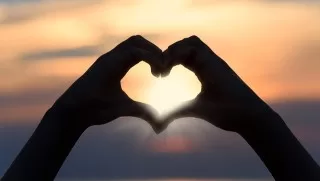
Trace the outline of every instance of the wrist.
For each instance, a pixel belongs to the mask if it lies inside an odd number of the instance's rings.
[[[271,111],[267,113],[251,115],[246,121],[246,124],[237,130],[236,132],[245,138],[253,136],[257,136],[260,134],[267,134],[276,131],[276,128],[279,128],[286,125],[282,119],[281,119],[280,115],[273,111]]]
[[[85,131],[89,126],[87,123],[81,120],[84,119],[77,115],[75,111],[69,111],[61,109],[59,109],[55,107],[51,107],[45,114],[41,122],[45,122],[48,124],[52,125],[52,127],[60,128],[73,132],[81,133]]]

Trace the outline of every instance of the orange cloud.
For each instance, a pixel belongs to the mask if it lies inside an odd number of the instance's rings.
[[[52,103],[49,103],[45,104],[28,104],[16,105],[12,106],[0,107],[0,122],[9,124],[12,123],[25,123],[32,122],[30,123],[39,122],[45,113],[51,106]]]
[[[124,0],[120,1],[97,1],[70,2],[60,1],[45,1],[34,3],[26,3],[11,5],[2,5],[0,9],[0,71],[0,94],[22,92],[31,88],[36,88],[40,91],[46,91],[52,88],[57,88],[64,79],[68,80],[59,89],[66,88],[90,66],[100,54],[108,51],[130,35],[135,34],[146,35],[153,42],[163,49],[175,41],[194,34],[198,35],[204,41],[219,55],[264,99],[271,100],[320,97],[320,87],[317,81],[320,79],[320,73],[317,68],[320,57],[319,53],[308,51],[310,43],[320,46],[320,24],[316,17],[320,16],[319,6],[315,3],[305,4],[301,3],[283,2],[272,3],[263,1],[212,2],[204,1],[199,2],[185,0],[173,1],[154,1],[138,0],[133,2]],[[150,74],[149,70],[139,64],[134,72],[125,77],[122,85],[132,92],[133,96],[143,99],[137,88],[147,89],[151,82],[151,78],[146,78],[145,74]],[[51,51],[77,49],[88,46],[96,47],[98,55],[64,56],[44,56],[37,60],[23,60],[25,55]],[[55,80],[60,83],[55,84],[54,80],[49,83],[46,79]],[[164,14],[162,7],[166,9]]]

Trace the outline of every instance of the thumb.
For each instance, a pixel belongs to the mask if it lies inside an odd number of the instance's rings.
[[[142,119],[149,123],[153,130],[158,134],[163,131],[166,127],[166,126],[159,121],[159,115],[158,111],[151,106],[147,104],[135,101],[131,101],[133,102],[129,105],[123,108],[123,112],[121,116],[128,116],[137,117]]]
[[[167,115],[162,116],[161,122],[165,125],[167,126],[175,120],[181,118],[190,117],[199,118],[207,121],[208,122],[213,124],[214,121],[211,119],[218,119],[219,117],[219,113],[222,109],[218,106],[213,104],[207,101],[197,99],[193,99],[195,100],[188,101],[183,104],[184,106],[181,107],[173,111],[166,114]]]
[[[161,122],[165,125],[167,126],[172,122],[177,119],[187,117],[197,117],[197,118],[201,117],[201,113],[200,112],[201,108],[199,106],[199,102],[198,104],[197,100],[190,100],[192,101],[187,101],[183,103],[183,106],[181,106],[173,111],[167,113],[161,117]]]

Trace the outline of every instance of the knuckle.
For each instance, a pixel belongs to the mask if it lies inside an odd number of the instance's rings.
[[[140,35],[134,35],[130,37],[129,40],[132,41],[138,41],[143,39],[144,38]]]
[[[167,49],[168,53],[173,49],[175,49],[173,48],[177,45],[175,44],[173,44],[169,46],[168,47]]]
[[[123,52],[127,57],[131,57],[131,58],[135,57],[137,53],[136,52],[133,48],[129,48]]]
[[[187,41],[191,38],[189,37],[188,38],[184,38],[184,39],[180,41],[184,42]]]
[[[189,37],[189,39],[194,40],[200,40],[200,38],[198,36],[194,35],[193,35]]]
[[[198,36],[194,35],[193,34],[191,37],[189,37],[188,41],[190,41],[188,42],[194,46],[199,47],[206,47],[204,46],[205,44]]]

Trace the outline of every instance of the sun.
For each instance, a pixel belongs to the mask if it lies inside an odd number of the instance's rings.
[[[178,107],[182,105],[187,101],[193,99],[197,96],[200,91],[200,83],[197,78],[193,73],[181,66],[178,66],[173,68],[170,75],[166,77],[162,77],[155,79],[149,88],[146,98],[147,103],[154,107],[160,114],[171,111]]]
[[[147,64],[142,62],[132,68],[127,74],[122,81],[122,88],[127,94],[131,98],[136,101],[147,103],[157,110],[161,114],[171,111],[180,106],[186,101],[193,99],[200,93],[201,88],[201,84],[195,74],[182,66],[181,65],[173,67],[173,68],[169,76],[163,77],[158,78],[153,76],[150,72],[150,68]]]
[[[156,79],[152,85],[150,86],[149,93],[146,99],[148,103],[149,104],[155,108],[160,114],[163,113],[170,111],[182,105],[185,101],[193,99],[197,94],[195,94],[191,91],[193,87],[188,86],[188,85],[182,77],[178,77],[170,76],[169,77]]]

